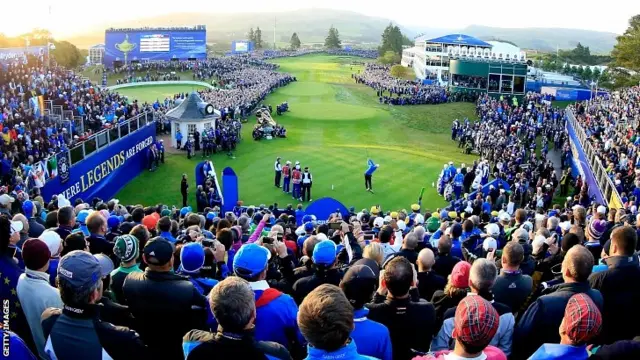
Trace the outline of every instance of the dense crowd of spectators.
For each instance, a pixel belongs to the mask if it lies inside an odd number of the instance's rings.
[[[638,148],[640,141],[640,87],[633,87],[605,96],[599,96],[588,102],[582,102],[572,106],[572,110],[581,127],[585,130],[587,136],[607,173],[613,182],[616,189],[621,196],[622,204],[629,210],[636,212],[640,193],[640,157],[638,157]]]
[[[477,94],[466,93],[454,94],[450,93],[447,88],[436,84],[429,85],[414,81],[398,78],[390,75],[390,66],[371,63],[367,63],[363,72],[351,75],[356,83],[367,85],[375,90],[381,104],[404,105],[435,104],[457,101],[473,101],[477,98]]]

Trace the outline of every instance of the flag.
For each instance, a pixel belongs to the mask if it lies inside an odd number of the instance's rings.
[[[44,186],[45,179],[44,176],[44,170],[41,162],[38,162],[31,167],[28,174],[31,181],[31,186],[38,188],[40,188]]]
[[[40,115],[41,117],[44,116],[44,96],[42,95],[40,95],[37,97],[38,101],[38,106],[40,110]]]
[[[57,157],[58,156],[54,155],[49,157],[48,162],[48,170],[50,177],[50,178],[54,178],[59,175],[58,174]]]

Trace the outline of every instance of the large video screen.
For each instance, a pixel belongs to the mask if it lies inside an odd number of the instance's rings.
[[[111,67],[116,63],[120,65],[128,64],[132,62],[139,62],[169,60],[205,59],[207,55],[206,50],[206,30],[172,31],[143,31],[134,30],[130,31],[105,31],[105,48],[104,63],[106,67]]]
[[[236,42],[235,45],[235,49],[233,49],[237,52],[244,52],[248,51],[248,43],[246,42]]]

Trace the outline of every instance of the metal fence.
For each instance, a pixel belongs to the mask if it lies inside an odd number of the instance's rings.
[[[603,196],[609,207],[616,207],[621,206],[622,203],[620,195],[616,189],[614,183],[607,173],[593,146],[588,140],[588,138],[584,130],[575,117],[571,108],[567,108],[566,113],[568,121],[570,122],[574,130],[586,157],[597,184],[603,195]]]

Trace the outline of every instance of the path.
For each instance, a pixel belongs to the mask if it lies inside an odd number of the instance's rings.
[[[562,152],[558,150],[554,149],[551,149],[547,155],[547,159],[551,160],[554,166],[555,172],[556,170],[556,175],[558,180],[561,179],[563,173],[561,164],[562,164],[561,160]]]

